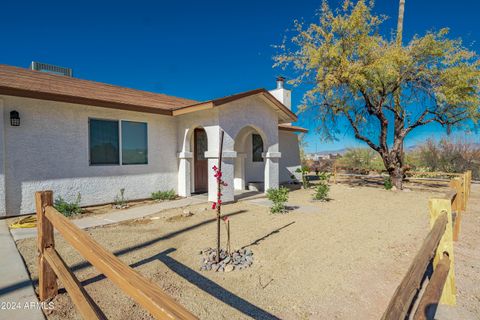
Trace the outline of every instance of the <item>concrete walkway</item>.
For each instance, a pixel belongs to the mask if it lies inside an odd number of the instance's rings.
[[[38,307],[38,300],[33,288],[32,284],[22,259],[10,234],[5,220],[0,220],[0,245],[1,269],[0,278],[0,319],[19,320],[44,320],[43,312]]]
[[[94,215],[70,220],[78,227],[83,229],[111,224],[129,220],[136,219],[151,215],[168,209],[185,207],[188,206],[207,202],[207,197],[201,195],[190,197],[177,200],[161,202],[149,205],[140,206],[104,214]],[[22,239],[36,237],[37,233],[36,228],[27,228],[23,229],[11,229],[10,231],[15,241]]]

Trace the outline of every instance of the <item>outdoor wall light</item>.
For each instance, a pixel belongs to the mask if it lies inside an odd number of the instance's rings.
[[[11,126],[20,126],[20,119],[19,112],[15,111],[11,111],[10,114],[10,120]]]

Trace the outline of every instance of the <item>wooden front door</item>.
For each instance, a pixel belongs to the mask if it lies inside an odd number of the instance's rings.
[[[208,148],[207,136],[204,129],[195,129],[194,132],[194,193],[204,192],[208,192],[208,159],[205,158],[205,152]]]

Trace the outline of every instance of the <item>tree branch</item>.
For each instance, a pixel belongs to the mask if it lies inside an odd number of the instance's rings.
[[[357,125],[357,124],[352,118],[348,111],[345,111],[343,112],[351,125],[354,131],[355,137],[358,139],[363,141],[368,144],[371,148],[380,153],[381,153],[381,148],[375,144],[369,139],[361,134]]]

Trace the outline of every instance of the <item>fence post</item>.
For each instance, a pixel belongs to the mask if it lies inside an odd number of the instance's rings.
[[[453,226],[453,241],[458,241],[458,239],[461,229],[462,212],[461,207],[462,200],[461,187],[461,182],[460,178],[456,177],[451,180],[449,186],[456,191],[456,195],[452,203],[452,205],[451,209],[456,213],[455,218],[455,220]]]
[[[433,264],[435,268],[443,256],[444,251],[448,254],[451,264],[447,279],[444,286],[440,300],[440,304],[455,305],[456,303],[456,290],[454,272],[454,263],[453,242],[451,199],[429,199],[430,223],[432,228],[438,216],[443,212],[447,213],[448,222],[443,236],[441,239],[436,251]]]
[[[467,207],[468,193],[468,173],[466,172],[462,175],[463,181],[463,195],[464,205],[463,207],[466,212]]]
[[[37,234],[38,262],[39,295],[40,300],[43,301],[47,300],[56,296],[58,290],[57,281],[57,276],[44,257],[45,248],[54,248],[54,230],[53,226],[45,216],[45,207],[53,205],[53,191],[43,191],[41,192],[36,192],[35,197],[37,221]]]
[[[472,172],[473,171],[469,170],[467,172],[467,201],[470,195],[471,188]]]
[[[337,167],[335,163],[334,165],[334,169],[333,167],[334,171],[334,184],[337,184]]]

